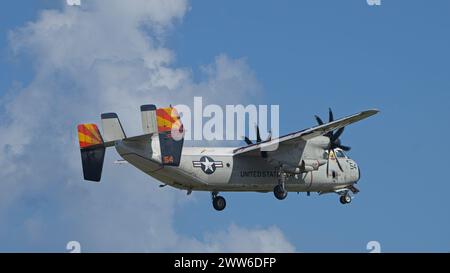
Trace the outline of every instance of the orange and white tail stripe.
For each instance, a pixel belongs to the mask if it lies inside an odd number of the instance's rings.
[[[175,130],[182,131],[183,129],[181,121],[179,117],[179,115],[175,108],[171,107],[166,107],[168,108],[158,108],[156,111],[157,120],[158,132],[165,132],[169,131],[169,132],[173,129]]]
[[[103,140],[99,131],[98,127],[94,124],[81,124],[77,126],[78,132],[78,136],[80,148],[87,148],[92,146],[99,145],[103,144]]]

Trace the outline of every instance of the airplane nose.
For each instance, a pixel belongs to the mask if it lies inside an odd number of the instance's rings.
[[[356,181],[357,182],[360,180],[361,176],[361,171],[359,165],[358,167],[358,177]]]

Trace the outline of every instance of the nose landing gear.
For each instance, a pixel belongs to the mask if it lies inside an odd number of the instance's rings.
[[[344,195],[341,195],[339,199],[341,204],[345,204],[343,205],[351,203],[352,199],[350,195],[348,193]]]

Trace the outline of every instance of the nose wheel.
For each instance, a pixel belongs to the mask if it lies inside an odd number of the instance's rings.
[[[340,196],[340,200],[339,198],[341,204],[345,204],[343,205],[351,203],[352,199],[350,195],[348,194],[347,194]]]
[[[218,210],[216,211],[221,211],[225,209],[226,205],[226,201],[224,197],[220,196],[219,196],[217,192],[213,192],[212,195],[212,201],[214,209]]]

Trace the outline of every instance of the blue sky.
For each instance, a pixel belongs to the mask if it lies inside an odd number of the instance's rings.
[[[377,240],[385,252],[450,252],[449,182],[445,174],[448,163],[446,137],[450,132],[449,121],[450,56],[449,17],[450,3],[446,1],[383,1],[381,6],[371,7],[363,0],[348,1],[191,1],[186,12],[164,31],[162,46],[174,53],[169,68],[186,68],[197,87],[211,80],[201,70],[206,65],[220,66],[213,61],[223,54],[236,69],[251,70],[261,91],[245,96],[246,88],[254,86],[253,79],[243,83],[241,96],[244,101],[280,105],[281,133],[286,133],[314,125],[314,113],[325,117],[329,106],[340,116],[371,108],[381,109],[380,115],[347,128],[341,140],[354,149],[348,154],[360,164],[363,179],[359,182],[360,193],[350,206],[341,206],[336,195],[311,196],[291,194],[284,202],[276,201],[272,194],[246,193],[225,193],[229,205],[223,213],[212,210],[209,193],[194,193],[191,198],[166,188],[161,206],[170,205],[171,209],[158,211],[158,203],[147,205],[145,193],[157,195],[161,192],[154,181],[137,183],[125,193],[136,200],[130,206],[131,212],[143,203],[150,210],[140,212],[135,217],[145,218],[147,214],[155,221],[164,213],[169,214],[167,225],[184,240],[198,240],[200,245],[186,243],[184,250],[209,250],[214,241],[208,237],[233,238],[230,226],[247,231],[266,231],[269,237],[273,226],[297,252],[366,252],[366,242]],[[111,178],[100,185],[82,184],[81,173],[64,173],[57,161],[48,166],[38,164],[30,166],[44,169],[35,173],[55,172],[58,179],[31,185],[36,176],[24,174],[16,181],[31,181],[13,192],[15,197],[1,205],[0,251],[64,251],[66,241],[80,239],[86,251],[139,251],[143,249],[116,242],[108,244],[106,239],[93,243],[92,225],[81,223],[87,219],[73,206],[66,205],[65,194],[74,202],[86,192],[96,198],[112,198],[110,205],[120,207],[128,199],[118,191],[121,186]],[[7,1],[0,10],[0,111],[3,120],[14,120],[15,115],[8,112],[9,103],[42,83],[36,65],[39,53],[12,53],[13,43],[7,34],[37,19],[41,10],[50,8],[65,10],[62,1]],[[9,138],[4,141],[0,161],[14,159],[17,165],[33,162],[33,155],[48,163],[56,160],[42,148],[35,148],[42,141],[37,136],[25,144],[25,152],[12,155],[6,151]],[[121,211],[116,218],[113,211],[105,211],[96,224],[107,230],[110,225],[119,225],[129,210]],[[77,101],[79,94],[75,80],[64,96]],[[69,78],[64,67],[51,77],[58,84]],[[71,131],[66,146],[74,155],[78,147]],[[131,168],[115,167],[114,174],[125,176],[137,172]],[[111,232],[111,236],[131,238],[124,226]],[[80,120],[58,118],[58,122],[69,128]],[[104,110],[104,105],[100,104],[90,113],[83,113],[83,119]],[[172,247],[161,244],[150,251],[172,251]],[[208,100],[220,104],[222,99],[221,93],[216,93]],[[132,225],[149,222],[134,219],[132,215],[125,219]],[[136,181],[146,181],[145,175],[133,174]],[[80,166],[78,160],[66,165],[74,169]],[[117,158],[114,152],[110,152],[106,163]],[[196,93],[185,92],[182,97],[189,99]],[[94,206],[99,200],[82,199]],[[17,178],[4,174],[1,180]],[[137,237],[143,230],[132,228]],[[232,60],[243,60],[245,68]],[[12,105],[21,106],[22,100]],[[235,249],[217,247],[229,251]]]

